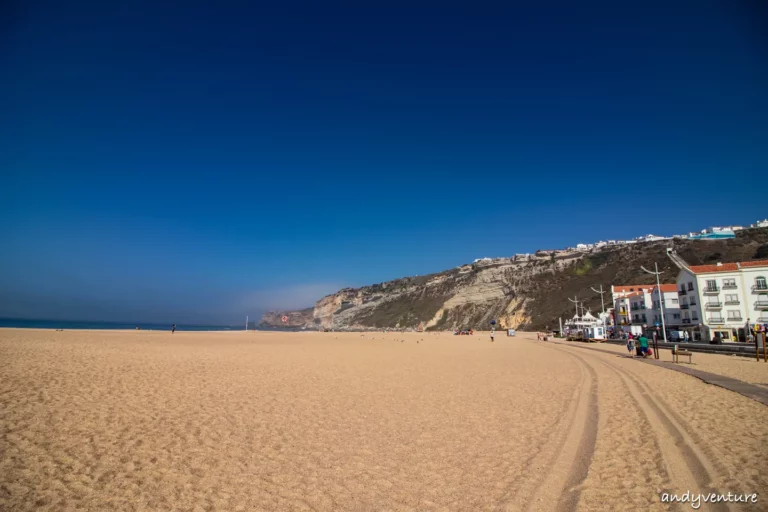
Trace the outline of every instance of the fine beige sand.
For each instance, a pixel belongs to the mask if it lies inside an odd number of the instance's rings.
[[[207,333],[123,331],[65,331],[0,329],[0,510],[180,510],[201,511],[304,510],[687,510],[660,502],[660,493],[760,493],[757,504],[702,505],[700,510],[767,510],[768,502],[768,406],[682,374],[630,359],[620,352],[606,353],[535,340],[535,333],[509,338],[500,332],[491,344],[486,332],[472,336],[408,333]],[[708,356],[705,370],[742,364],[724,356]],[[755,362],[749,373],[751,381],[768,382]]]

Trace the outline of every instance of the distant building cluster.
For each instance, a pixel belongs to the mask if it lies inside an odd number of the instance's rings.
[[[541,249],[532,253],[519,253],[510,258],[491,258],[487,257],[475,259],[472,264],[482,266],[498,263],[515,262],[522,262],[534,260],[541,260],[556,257],[568,257],[577,253],[585,253],[612,247],[623,246],[634,244],[654,242],[673,239],[706,240],[712,240],[734,238],[736,231],[747,229],[764,228],[768,227],[768,219],[763,219],[747,226],[734,225],[730,226],[715,226],[704,229],[699,232],[694,232],[669,236],[662,236],[651,234],[640,236],[630,240],[603,240],[593,243],[580,243],[573,247],[568,247],[564,249]],[[457,268],[465,270],[463,265]]]
[[[573,251],[586,252],[607,247],[641,243],[653,242],[672,239],[716,239],[731,238],[735,237],[735,232],[741,230],[768,227],[768,219],[760,220],[748,226],[741,226],[735,225],[731,226],[713,227],[701,230],[700,232],[691,232],[687,234],[672,235],[668,237],[651,234],[637,237],[631,240],[602,240],[595,243],[580,243],[573,247],[568,247],[564,251],[569,252]]]

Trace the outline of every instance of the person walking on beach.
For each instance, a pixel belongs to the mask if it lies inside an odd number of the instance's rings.
[[[641,354],[644,358],[646,358],[648,354],[648,338],[643,334],[645,333],[641,334],[638,341],[639,341],[640,348]]]
[[[176,324],[173,324],[172,329],[172,334],[174,334],[176,329]]]
[[[633,339],[629,338],[626,345],[631,357],[634,358],[635,345]]]
[[[490,335],[491,339],[491,342],[494,342],[494,335],[495,333],[493,329],[492,330]]]

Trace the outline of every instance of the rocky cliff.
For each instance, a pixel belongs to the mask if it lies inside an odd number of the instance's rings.
[[[285,326],[280,319],[285,314],[289,317],[288,327],[319,328],[359,330],[389,328],[415,328],[421,325],[426,329],[442,330],[460,328],[487,329],[492,319],[498,320],[498,328],[541,329],[557,325],[559,317],[573,316],[573,306],[567,298],[577,296],[593,311],[601,311],[600,297],[589,288],[602,285],[607,292],[605,297],[609,308],[611,284],[652,284],[655,278],[639,269],[641,265],[652,268],[655,261],[663,272],[663,283],[674,283],[678,270],[666,255],[666,247],[672,247],[690,264],[750,260],[768,249],[768,228],[738,231],[736,239],[716,240],[669,240],[620,246],[585,252],[541,251],[529,256],[508,258],[486,259],[427,276],[409,277],[358,288],[347,288],[319,300],[313,308],[295,312],[272,312],[264,315],[260,324],[275,327]]]

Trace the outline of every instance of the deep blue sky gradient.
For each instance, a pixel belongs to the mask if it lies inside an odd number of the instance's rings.
[[[541,3],[396,3],[186,2],[158,7],[157,2],[17,2],[0,7],[0,241],[0,315],[109,320],[207,323],[234,322],[267,309],[306,306],[337,288],[441,270],[485,256],[499,256],[604,239],[685,232],[714,224],[747,223],[766,216],[765,201],[754,200],[768,182],[768,16],[763,2]]]

